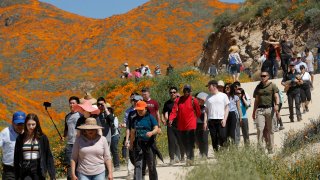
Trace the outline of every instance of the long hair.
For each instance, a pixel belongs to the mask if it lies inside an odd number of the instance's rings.
[[[246,97],[244,89],[240,88],[241,89],[237,89],[241,91],[241,96],[240,100],[244,105],[243,98],[244,97],[246,101],[247,99],[247,97]]]
[[[230,83],[226,83],[224,87],[224,90],[223,90],[225,94],[227,94],[230,99],[230,97],[234,98],[235,94],[235,85]],[[229,93],[226,93],[226,87],[229,87],[230,90]]]
[[[43,135],[44,135],[41,128],[39,119],[37,115],[32,113],[31,113],[27,115],[25,120],[24,129],[23,138],[25,141],[28,134],[28,132],[27,125],[28,121],[33,120],[36,122],[36,126],[33,132],[33,140],[38,139]]]

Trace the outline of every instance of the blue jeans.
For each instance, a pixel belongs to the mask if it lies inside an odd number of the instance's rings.
[[[102,172],[102,173],[95,175],[85,175],[81,173],[78,173],[78,179],[81,180],[104,180],[105,178],[105,171]]]
[[[111,144],[110,148],[113,159],[114,168],[115,167],[120,167],[119,159],[118,148],[118,144],[120,137],[119,133],[118,135],[112,136],[111,140]]]
[[[318,54],[317,55],[317,69],[319,73],[320,71],[320,53]]]

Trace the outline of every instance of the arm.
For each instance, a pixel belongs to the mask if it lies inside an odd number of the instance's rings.
[[[207,130],[207,120],[208,122],[207,117],[207,110],[204,114],[204,121],[203,130]]]
[[[201,113],[200,106],[197,99],[195,97],[194,100],[194,104],[195,108],[194,106],[196,116],[198,119],[201,115]]]
[[[108,180],[113,180],[113,175],[112,164],[111,159],[109,159],[105,161],[105,164],[108,170],[108,174],[109,172],[108,176]]]
[[[278,42],[273,42],[266,40],[265,41],[266,43],[274,45],[280,45],[280,43]]]
[[[242,121],[242,112],[240,106],[240,98],[237,102],[237,108],[239,115],[239,119],[241,123]]]
[[[173,120],[176,118],[177,118],[178,104],[179,99],[178,97],[174,103],[174,105],[171,112],[169,116],[169,124],[171,125]]]
[[[242,101],[246,108],[247,106],[247,108],[250,107],[250,103],[249,100],[246,100],[245,96],[240,97],[242,98]]]
[[[252,117],[254,121],[256,118],[256,112],[258,105],[259,101],[257,97],[255,97],[254,105]]]
[[[46,161],[48,168],[48,172],[50,176],[50,179],[56,179],[55,175],[56,175],[55,165],[54,164],[54,160],[50,147],[49,141],[47,137],[45,136],[43,136],[43,143],[47,151],[46,155],[48,156],[46,157],[47,163]]]
[[[228,104],[225,106],[224,113],[225,114],[224,118],[221,123],[222,123],[222,127],[225,127],[226,126],[226,122],[228,117],[229,111],[229,104]]]
[[[135,139],[135,129],[131,129],[130,132],[130,144],[129,148],[132,149],[133,147],[133,143]]]
[[[158,129],[159,129],[157,125],[155,126],[154,126],[152,131],[148,132],[147,132],[146,136],[149,137],[150,137],[157,134],[158,133]]]
[[[67,137],[68,130],[67,121],[65,117],[65,124],[63,137],[65,137],[63,138]]]
[[[103,140],[104,153],[103,156],[105,161],[105,165],[107,169],[109,174],[108,175],[108,180],[112,180],[113,178],[113,174],[112,165],[110,151],[107,140],[106,139],[105,137]]]
[[[274,106],[275,108],[274,109],[277,113],[279,109],[279,94],[278,93],[274,93],[275,105]]]
[[[77,180],[78,179],[76,175],[76,164],[78,161],[79,149],[79,145],[78,136],[73,146],[72,152],[71,165],[71,176],[73,180]]]

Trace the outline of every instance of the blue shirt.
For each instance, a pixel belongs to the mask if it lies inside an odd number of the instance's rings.
[[[230,103],[229,104],[229,112],[238,112],[237,105],[238,100],[239,102],[239,97],[235,95],[235,96],[229,98]]]
[[[129,127],[129,123],[128,119],[129,115],[130,112],[134,111],[134,107],[132,106],[125,111],[124,120],[123,122],[125,123],[127,128]]]
[[[240,101],[240,106],[242,114],[242,119],[247,118],[245,119],[249,118],[247,116],[247,107],[242,103],[244,102]]]
[[[149,139],[150,138],[146,136],[146,133],[152,131],[154,127],[154,126],[158,126],[158,122],[157,121],[151,114],[147,112],[145,116],[139,116],[139,114],[136,118],[132,128],[136,130],[136,139],[138,139],[144,141],[148,141]]]
[[[4,164],[10,166],[14,166],[14,162],[13,164],[14,158],[14,152],[16,140],[19,134],[14,131],[14,129],[12,125],[10,125],[10,126],[2,130],[0,134],[0,147],[2,147],[3,155],[2,159],[3,163]]]

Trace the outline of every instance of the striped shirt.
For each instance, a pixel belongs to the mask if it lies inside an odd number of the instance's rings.
[[[30,138],[29,140],[24,143],[22,148],[23,150],[23,159],[26,160],[33,160],[38,159],[40,158],[39,149],[39,144],[37,140],[32,141]]]

